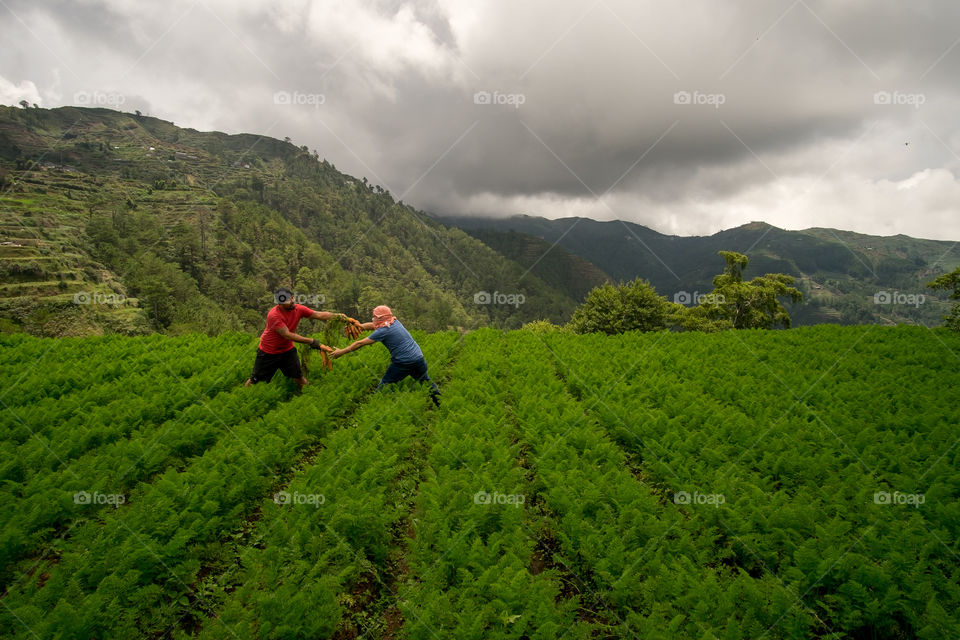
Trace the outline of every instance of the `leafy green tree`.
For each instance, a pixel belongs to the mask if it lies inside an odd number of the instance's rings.
[[[360,293],[357,304],[357,318],[364,322],[368,321],[375,306],[387,304],[395,313],[404,308],[385,296],[380,289],[370,286],[364,286]]]
[[[699,306],[687,307],[677,304],[671,315],[671,325],[680,329],[688,331],[715,332],[734,328],[732,322],[728,319],[724,318],[709,304],[702,302]]]
[[[952,290],[948,297],[953,300],[960,300],[960,266],[952,272],[940,276],[926,285],[929,288],[940,290]],[[951,330],[960,332],[960,304],[955,304],[952,308],[950,314],[943,317],[945,326]]]
[[[140,306],[146,311],[149,318],[158,329],[166,329],[175,319],[178,309],[192,305],[210,303],[198,291],[196,281],[179,269],[176,264],[166,262],[150,251],[138,255],[132,262],[126,278],[126,282],[132,294],[140,299]],[[196,327],[203,332],[205,327]]]
[[[428,303],[428,311],[425,318],[429,324],[427,325],[432,329],[439,330],[446,329],[453,325],[455,319],[454,306],[450,300],[442,294],[438,294]]]
[[[109,217],[99,216],[90,219],[85,226],[85,233],[91,244],[91,253],[109,267],[116,268],[121,265],[125,256],[120,248],[120,236],[113,221]]]
[[[678,310],[674,316],[675,323],[685,329],[711,331],[726,329],[775,328],[781,325],[786,328],[791,327],[791,320],[788,312],[779,299],[788,296],[793,303],[799,303],[802,299],[802,293],[792,286],[794,282],[793,277],[785,274],[769,274],[744,282],[742,274],[749,261],[748,256],[730,251],[718,251],[726,263],[724,271],[713,279],[714,290],[702,300],[697,307]]]
[[[204,276],[204,260],[200,235],[195,227],[179,222],[169,231],[169,252],[173,262],[177,263],[181,270],[194,278],[197,282],[202,283]]]
[[[627,331],[656,331],[666,329],[672,312],[672,304],[664,297],[657,294],[654,288],[648,281],[638,278],[628,283],[616,285],[608,283],[593,289],[587,296],[582,305],[575,310],[568,327],[576,333],[604,333],[609,335],[623,333]]]
[[[237,207],[230,201],[222,198],[217,205],[216,213],[224,227],[232,232],[235,231],[237,224]]]
[[[270,248],[261,256],[259,267],[266,282],[266,289],[272,291],[278,286],[282,284],[289,286],[287,279],[288,265],[280,248]]]
[[[142,304],[147,311],[149,317],[158,328],[166,327],[173,319],[175,305],[171,287],[158,277],[148,277],[139,283],[136,290]]]
[[[352,274],[347,273],[345,277],[347,278],[347,282],[342,286],[335,302],[338,309],[342,309],[346,313],[357,318],[364,317],[364,314],[360,313],[360,298],[362,291],[362,280],[358,277]]]

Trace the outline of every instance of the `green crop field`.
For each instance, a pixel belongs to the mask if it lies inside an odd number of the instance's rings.
[[[443,395],[442,409],[434,409],[425,391],[411,383],[373,393],[389,355],[379,346],[336,361],[331,372],[315,367],[302,394],[279,374],[272,383],[243,388],[257,343],[251,335],[46,338],[0,334],[0,581],[0,638],[404,638],[419,639],[544,638],[955,638],[960,636],[960,416],[960,334],[914,327],[817,326],[784,331],[625,334],[613,337],[495,330],[417,335]]]

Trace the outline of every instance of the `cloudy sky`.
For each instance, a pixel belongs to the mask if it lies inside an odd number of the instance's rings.
[[[954,0],[595,0],[421,0],[414,1],[230,0],[0,0],[0,103],[35,102],[46,108],[77,103],[141,111],[196,129],[259,133],[309,146],[348,174],[366,177],[408,203],[439,214],[572,216],[635,221],[666,233],[698,236],[759,219],[787,229],[827,226],[869,233],[960,240],[960,4]]]

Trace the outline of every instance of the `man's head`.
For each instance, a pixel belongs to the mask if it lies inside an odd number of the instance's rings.
[[[393,315],[391,309],[385,305],[381,305],[373,308],[372,319],[375,329],[378,329],[384,326],[388,326],[393,323],[396,319]]]
[[[276,304],[288,310],[292,310],[295,305],[294,295],[290,290],[282,286],[275,291],[275,300]]]

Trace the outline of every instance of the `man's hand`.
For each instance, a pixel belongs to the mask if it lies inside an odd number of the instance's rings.
[[[318,339],[313,339],[310,343],[310,347],[317,350],[321,350],[328,353],[333,351],[333,348],[321,343]]]
[[[345,354],[346,352],[342,349],[336,349],[331,352],[329,357],[332,359],[336,359]]]

